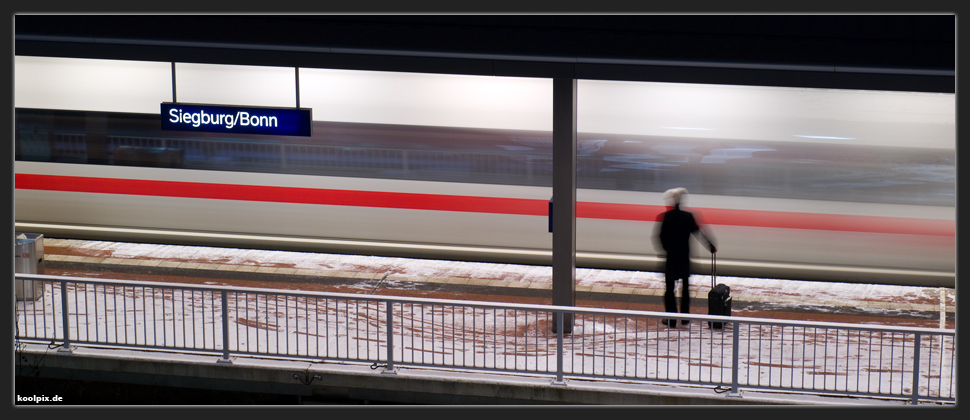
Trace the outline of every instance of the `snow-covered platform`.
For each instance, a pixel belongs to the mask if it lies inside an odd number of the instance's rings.
[[[211,334],[194,338],[206,349],[254,352],[257,358],[234,357],[232,375],[265,379],[275,363],[304,363],[307,382],[319,376],[323,383],[352,383],[354,389],[412,389],[411,380],[434,387],[463,386],[463,395],[476,395],[475,386],[520,387],[560,395],[550,390],[548,366],[555,361],[555,334],[548,336],[548,319],[512,311],[512,330],[500,332],[501,346],[494,339],[499,326],[507,327],[508,313],[503,308],[476,325],[462,306],[415,306],[401,302],[394,305],[394,349],[402,364],[391,376],[378,371],[363,375],[329,372],[351,367],[317,361],[321,354],[338,356],[352,350],[378,354],[390,353],[391,338],[377,333],[384,321],[391,322],[390,304],[351,306],[338,300],[313,300],[299,292],[333,292],[364,297],[439,298],[460,301],[548,304],[551,299],[551,268],[544,267],[288,252],[50,239],[45,242],[47,275],[172,283],[170,292],[157,288],[121,290],[90,284],[47,285],[51,296],[40,313],[56,312],[61,290],[69,290],[68,319],[74,316],[71,335],[92,344],[122,342],[120,338],[98,341],[102,325],[124,313],[124,344],[131,328],[133,344],[168,347],[170,335],[183,325],[147,318],[151,312],[196,323],[196,314]],[[795,378],[837,386],[854,369],[853,385],[858,391],[889,388],[905,389],[913,380],[902,379],[913,364],[905,358],[907,336],[828,325],[788,322],[772,326],[752,317],[931,328],[953,324],[953,290],[894,286],[800,282],[766,279],[718,278],[733,287],[737,322],[745,327],[732,327],[746,351],[742,359],[730,362],[731,344],[696,323],[670,329],[657,325],[662,311],[663,279],[658,273],[577,269],[577,307],[628,310],[607,318],[590,313],[577,319],[577,328],[563,348],[571,354],[566,372],[586,372],[586,365],[599,374],[665,379],[673,369],[675,382],[664,385],[572,378],[573,383],[600,386],[603,401],[652,401],[659,404],[736,403],[708,387],[681,386],[680,377],[706,372],[712,384],[724,383],[725,366],[743,366],[742,383],[781,386]],[[222,295],[229,314],[217,317],[218,301],[210,303],[174,290],[187,284],[196,286],[262,288],[255,296]],[[693,276],[691,291],[696,298],[694,314],[704,314],[710,277]],[[800,404],[851,404],[850,399],[784,391]],[[952,374],[952,359],[933,369],[932,355],[922,379],[942,385]],[[185,378],[208,378],[214,368],[182,364],[176,359],[172,368]],[[61,359],[69,371],[71,363],[104,364],[121,350],[113,349],[90,359]],[[950,341],[929,341],[925,350],[953,352],[952,331]],[[477,368],[516,371],[512,375],[462,371],[466,363]],[[178,354],[134,352],[159,363]],[[556,403],[585,401],[573,384],[564,392],[574,396]],[[229,332],[231,344],[220,348],[216,329]],[[523,378],[518,371],[533,371],[532,360],[545,374]],[[791,403],[768,392],[763,403]],[[258,356],[292,354],[299,357],[272,361]],[[789,378],[774,375],[777,363],[786,367]],[[90,346],[81,346],[70,357],[91,354]],[[518,381],[546,381],[541,385],[518,385]],[[258,293],[289,293],[290,297],[263,296]],[[161,322],[163,344],[159,343],[156,322]],[[762,350],[779,357],[764,362]],[[290,372],[283,382],[290,383],[300,374]],[[80,323],[81,310],[95,309]],[[364,382],[389,378],[380,386]],[[517,350],[521,335],[527,347]],[[431,366],[406,366],[424,363],[427,356]],[[37,321],[24,329],[37,331]],[[96,376],[97,369],[80,369]],[[286,320],[286,329],[274,325]],[[295,333],[294,351],[289,344]]]
[[[56,239],[47,238],[45,242],[47,274],[88,276],[92,277],[279,288],[285,289],[540,304],[551,304],[552,267],[295,252]],[[734,316],[933,328],[954,328],[956,296],[955,289],[870,284],[800,281],[717,276],[717,281],[731,286]],[[577,306],[618,309],[663,311],[664,280],[661,273],[578,268],[576,272]],[[692,313],[703,314],[707,311],[706,299],[711,283],[710,275],[694,275],[691,279]]]

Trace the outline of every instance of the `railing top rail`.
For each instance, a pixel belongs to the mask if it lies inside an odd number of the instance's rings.
[[[15,279],[53,281],[64,281],[76,283],[113,285],[118,286],[136,286],[163,289],[187,289],[216,292],[257,293],[296,297],[334,298],[399,303],[407,303],[501,309],[517,309],[550,312],[561,311],[574,314],[667,317],[697,321],[723,321],[725,317],[708,315],[613,309],[534,304],[524,304],[430,298],[386,296],[331,292],[303,291],[236,286],[202,286],[192,284],[110,279],[91,279],[80,277],[15,273]],[[955,336],[955,330],[932,328],[851,324],[847,323],[784,320],[731,316],[730,320],[735,322],[774,326],[808,327],[846,329],[870,331],[910,333],[922,333]]]

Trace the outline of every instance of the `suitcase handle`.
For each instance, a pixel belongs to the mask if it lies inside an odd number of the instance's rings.
[[[712,259],[712,267],[711,271],[712,279],[712,289],[717,286],[716,285],[716,253],[711,253]]]

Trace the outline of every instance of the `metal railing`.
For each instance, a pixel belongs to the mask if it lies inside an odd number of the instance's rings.
[[[362,362],[394,372],[399,365],[525,373],[553,377],[553,384],[564,385],[568,377],[712,385],[736,395],[741,388],[906,399],[917,405],[921,401],[955,402],[956,366],[955,334],[954,330],[772,320],[731,316],[723,329],[710,329],[708,321],[724,321],[725,317],[677,314],[678,319],[691,321],[689,325],[671,329],[659,323],[670,313],[314,292],[302,292],[240,287],[216,287],[135,281],[97,280],[56,276],[16,274],[15,278],[27,291],[32,282],[43,282],[36,300],[16,301],[16,335],[17,339],[58,343],[67,351],[74,345],[161,349],[218,354],[223,363],[242,355]]]

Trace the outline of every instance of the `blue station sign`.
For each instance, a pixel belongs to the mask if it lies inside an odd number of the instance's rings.
[[[175,103],[161,103],[161,129],[166,130],[268,135],[295,136],[310,136],[312,124],[311,108],[284,108],[252,107]]]

